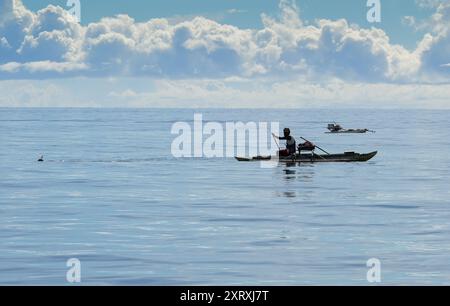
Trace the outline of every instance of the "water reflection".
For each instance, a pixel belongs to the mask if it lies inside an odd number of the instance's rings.
[[[315,170],[314,165],[307,165],[296,163],[286,163],[281,169],[281,176],[285,186],[288,190],[281,192],[277,192],[277,196],[282,197],[291,198],[295,198],[301,195],[301,189],[304,183],[309,183],[313,182],[314,178]],[[298,185],[298,182],[303,183]]]
[[[283,197],[290,198],[296,198],[297,196],[297,192],[295,191],[289,191],[281,193],[282,198]]]
[[[313,165],[304,165],[297,163],[288,163],[282,170],[284,174],[283,177],[286,180],[296,180],[302,182],[312,182],[314,177],[314,173],[315,173]]]

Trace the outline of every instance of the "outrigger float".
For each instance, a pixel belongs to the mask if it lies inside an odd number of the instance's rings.
[[[342,154],[333,154],[319,155],[314,153],[310,154],[304,154],[298,153],[294,155],[288,157],[268,156],[260,156],[249,158],[236,157],[236,160],[240,162],[265,161],[273,160],[285,163],[305,163],[346,162],[366,162],[370,160],[377,155],[377,151],[369,153],[363,154],[352,152],[346,152]]]

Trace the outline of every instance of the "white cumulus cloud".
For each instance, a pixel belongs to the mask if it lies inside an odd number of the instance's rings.
[[[126,15],[105,18],[82,27],[76,19],[62,8],[51,5],[37,12],[32,12],[23,6],[20,0],[0,0],[0,79],[46,78],[83,76],[90,77],[147,77],[171,79],[218,79],[231,77],[284,79],[301,77],[313,82],[334,79],[368,83],[387,82],[442,82],[450,77],[447,65],[450,61],[450,1],[418,1],[419,5],[433,7],[436,11],[429,21],[429,32],[414,51],[410,51],[399,45],[392,44],[388,36],[383,30],[375,28],[365,29],[344,20],[318,20],[312,24],[306,24],[299,18],[299,10],[293,1],[281,0],[279,18],[262,15],[263,29],[243,29],[201,17],[175,23],[165,19],[152,19],[146,22],[138,22]]]
[[[426,23],[430,33],[426,34],[424,38],[420,43],[417,52],[420,56],[421,68],[421,72],[427,77],[429,81],[435,80],[442,81],[442,77],[446,81],[450,76],[450,71],[445,65],[450,62],[450,0],[444,0],[439,2],[429,4],[436,8],[436,11]]]

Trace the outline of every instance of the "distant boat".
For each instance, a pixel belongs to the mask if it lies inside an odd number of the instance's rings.
[[[40,162],[44,162],[44,157],[42,154],[37,161]]]
[[[236,157],[236,160],[241,162],[262,161],[277,160],[277,157],[279,162],[289,163],[293,163],[297,162],[300,163],[339,162],[366,162],[370,160],[377,155],[377,151],[365,154],[361,154],[353,152],[346,152],[342,154],[335,154],[319,155],[314,153],[312,154],[296,154],[288,157],[266,156],[261,156],[250,158]]]
[[[369,132],[375,133],[376,132],[368,129],[345,129],[340,125],[335,123],[333,124],[328,124],[328,125],[327,129],[330,131],[325,133],[330,134],[352,134],[350,133],[357,134],[363,134]]]

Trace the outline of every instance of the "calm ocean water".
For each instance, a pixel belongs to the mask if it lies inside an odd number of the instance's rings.
[[[77,257],[82,263],[82,284],[209,285],[266,285],[343,284],[367,285],[367,259],[378,258],[382,265],[382,284],[450,284],[450,111],[347,110],[201,110],[205,121],[280,121],[282,126],[290,126],[295,137],[305,136],[331,152],[355,151],[363,153],[378,150],[380,154],[367,163],[304,165],[263,169],[256,163],[239,163],[231,159],[174,159],[170,154],[172,122],[179,121],[192,122],[194,110],[110,109],[0,109],[0,284],[66,284],[66,260]],[[335,119],[347,127],[376,129],[377,134],[355,135],[327,135],[323,133],[328,122]],[[45,155],[46,163],[35,162],[41,153]]]

